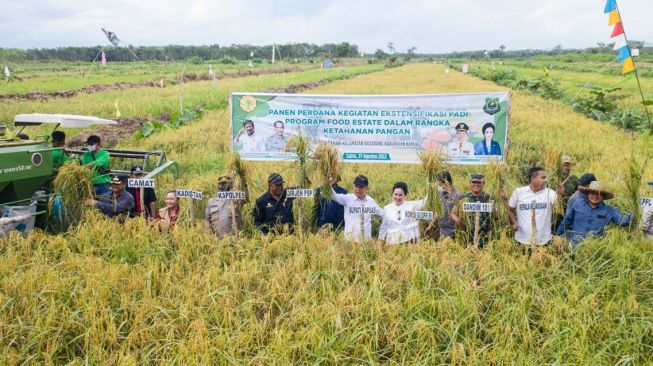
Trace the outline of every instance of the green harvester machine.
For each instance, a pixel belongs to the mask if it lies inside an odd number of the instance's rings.
[[[50,144],[50,134],[59,128],[77,128],[85,129],[95,125],[117,125],[116,121],[87,116],[60,114],[21,114],[14,117],[14,126],[21,129],[16,134],[17,137],[28,126],[52,125],[53,129],[49,134],[32,139],[22,140],[15,137],[6,136],[6,127],[0,124],[0,235],[14,229],[26,232],[36,226],[42,229],[48,229],[48,201],[54,196],[49,187],[57,171],[53,166],[53,151],[64,149],[54,147]],[[146,173],[145,178],[152,178],[164,172],[169,172],[176,176],[177,166],[174,161],[166,161],[165,153],[160,151],[142,151],[107,149],[113,162],[114,158],[142,166]],[[84,152],[80,147],[76,149],[65,149],[70,156],[81,156]],[[125,162],[122,169],[111,169],[111,173],[128,173]]]

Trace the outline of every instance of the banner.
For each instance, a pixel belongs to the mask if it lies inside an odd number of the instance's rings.
[[[506,92],[492,93],[424,95],[324,95],[245,93],[231,93],[231,148],[245,160],[294,160],[296,155],[285,146],[289,139],[300,133],[309,138],[313,147],[322,140],[339,148],[343,162],[419,163],[418,153],[425,151],[435,151],[445,153],[452,164],[484,164],[492,158],[503,162],[505,158],[510,104],[510,94]]]

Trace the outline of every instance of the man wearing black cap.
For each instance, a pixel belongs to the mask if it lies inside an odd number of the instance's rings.
[[[287,198],[285,189],[283,187],[284,182],[282,176],[277,173],[272,173],[268,179],[268,191],[259,197],[256,201],[253,212],[254,216],[254,225],[264,234],[274,231],[278,232],[281,231],[284,225],[288,225],[291,231],[294,224],[293,207],[294,198]]]
[[[344,206],[344,218],[345,224],[344,233],[347,240],[358,242],[364,242],[372,239],[371,228],[372,228],[371,219],[371,214],[382,216],[384,211],[378,205],[373,198],[367,195],[369,181],[367,177],[363,175],[358,175],[354,181],[354,194],[342,194],[334,192],[333,197],[334,200]]]
[[[124,219],[128,216],[130,211],[134,206],[134,197],[125,189],[127,184],[128,177],[125,175],[116,175],[111,180],[111,191],[112,193],[110,197],[99,197],[101,200],[96,200],[89,198],[85,200],[84,204],[88,206],[94,206],[107,216],[110,217],[117,217],[120,222],[124,222]]]
[[[455,127],[456,133],[454,141],[448,144],[448,152],[451,157],[468,157],[474,155],[474,147],[472,143],[468,142],[468,134],[469,128],[466,123],[460,122]]]
[[[92,135],[87,138],[84,149],[86,151],[82,156],[81,165],[93,171],[92,182],[97,196],[104,195],[109,195],[111,191],[109,184],[111,181],[109,165],[110,165],[110,157],[108,152],[101,148],[101,140],[99,136],[95,135]]]
[[[147,219],[151,219],[155,218],[157,197],[153,188],[143,188],[143,203],[145,207],[145,216]],[[135,203],[135,209],[130,212],[130,217],[143,216],[143,209],[141,206],[141,197],[140,199],[141,188],[131,187],[127,187],[127,191],[133,196]],[[136,179],[142,179],[145,174],[141,166],[133,166],[130,171],[129,178]]]

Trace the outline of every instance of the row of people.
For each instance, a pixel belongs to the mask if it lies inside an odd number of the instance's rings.
[[[567,234],[574,245],[587,236],[603,236],[606,225],[613,224],[626,227],[631,224],[632,214],[621,215],[616,208],[602,202],[613,197],[591,173],[574,184],[579,189],[575,192],[566,189],[564,180],[556,190],[548,188],[548,174],[542,167],[532,167],[528,173],[528,185],[516,189],[509,198],[501,191],[497,201],[484,191],[485,177],[480,172],[470,177],[470,190],[462,195],[453,186],[451,176],[447,171],[440,175],[440,200],[443,206],[443,214],[436,218],[441,237],[453,237],[457,230],[463,232],[468,238],[472,237],[476,224],[472,222],[471,216],[456,208],[462,202],[488,203],[496,201],[507,205],[509,219],[515,232],[515,239],[522,244],[544,245],[552,241],[552,233],[554,205],[559,196],[572,202],[557,230],[558,235]],[[353,193],[347,193],[345,189],[339,186],[337,178],[333,183],[334,192],[331,201],[321,197],[318,189],[314,209],[318,227],[329,225],[335,228],[343,228],[346,240],[363,241],[372,239],[371,221],[374,214],[382,217],[379,239],[390,244],[412,242],[420,238],[419,225],[413,216],[405,213],[421,210],[424,206],[427,197],[414,201],[407,201],[408,187],[404,182],[397,182],[392,189],[393,202],[381,209],[373,198],[367,195],[368,179],[360,174],[353,182]],[[284,182],[280,174],[274,173],[268,179],[268,191],[257,199],[253,213],[255,226],[264,234],[281,225],[295,225],[292,210],[293,199],[285,197]],[[490,212],[481,212],[479,216],[478,233],[481,245],[487,242],[492,225]],[[435,222],[431,222],[426,232],[433,228]],[[587,185],[578,186],[581,182]]]
[[[353,182],[353,194],[338,185],[338,178],[332,182],[334,192],[331,200],[324,198],[317,190],[314,208],[315,222],[318,228],[325,226],[343,230],[346,240],[358,242],[372,240],[372,215],[381,216],[378,239],[390,245],[417,241],[420,236],[419,223],[412,213],[424,209],[427,197],[413,201],[407,200],[409,189],[405,182],[396,182],[392,188],[392,202],[381,209],[374,199],[367,194],[369,183],[368,177],[359,174]],[[522,244],[544,245],[552,240],[552,221],[553,206],[558,198],[558,193],[546,187],[548,177],[543,168],[535,167],[528,172],[529,184],[514,191],[508,200],[503,192],[499,192],[499,201],[507,206],[509,219],[515,232],[515,240]],[[562,221],[558,226],[556,235],[566,235],[574,246],[588,236],[603,236],[607,225],[629,226],[633,214],[621,215],[617,209],[603,202],[614,197],[592,174],[581,176],[579,189],[570,197],[570,204]],[[480,246],[485,245],[490,238],[493,216],[491,212],[481,212],[477,223],[471,214],[461,211],[460,206],[463,202],[490,203],[496,200],[484,190],[485,178],[482,173],[471,174],[468,193],[460,194],[452,185],[451,175],[444,171],[439,178],[442,187],[439,193],[444,213],[432,221],[424,232],[428,235],[437,221],[440,237],[453,237],[458,230],[470,243],[476,231]],[[126,188],[127,176],[114,176],[111,182],[111,194],[108,198],[86,199],[87,206],[94,206],[109,217],[144,215],[160,223],[162,229],[174,225],[181,212],[178,199],[174,191],[167,192],[164,206],[155,216],[137,207],[133,196]],[[293,198],[286,197],[285,182],[280,174],[274,173],[268,177],[268,190],[256,200],[253,211],[254,224],[264,235],[285,226],[292,231],[295,221],[293,213]],[[205,216],[212,232],[221,237],[242,229],[242,200],[232,204],[216,197],[208,201]],[[643,231],[649,236],[653,236],[653,209],[646,206],[643,219]],[[218,179],[218,191],[231,191],[231,178],[223,176]],[[133,167],[131,176],[137,178],[143,173],[141,167]],[[152,189],[152,194],[146,204],[153,205],[156,200]]]
[[[94,198],[88,198],[84,201],[84,205],[96,208],[107,217],[116,218],[122,222],[127,218],[141,216],[145,215],[145,217],[156,222],[162,230],[174,226],[182,211],[179,204],[179,200],[175,191],[170,191],[166,193],[165,200],[165,206],[157,211],[156,208],[156,196],[152,188],[144,188],[145,206],[144,208],[140,206],[140,199],[134,199],[140,195],[140,189],[127,188],[128,178],[141,178],[143,173],[141,167],[136,166],[131,169],[130,176],[122,174],[114,175],[110,181],[110,195],[99,195]]]
[[[627,227],[632,219],[632,214],[622,215],[613,207],[602,202],[613,197],[590,172],[579,178],[571,174],[572,159],[563,155],[560,186],[555,191],[547,188],[547,173],[541,168],[533,168],[529,173],[529,185],[516,189],[507,202],[504,192],[498,192],[500,201],[507,205],[509,218],[515,233],[515,239],[522,244],[533,243],[540,245],[551,241],[553,220],[557,221],[556,235],[568,234],[572,243],[577,243],[588,235],[603,235],[605,226],[611,223]],[[313,209],[314,224],[319,228],[328,224],[335,229],[343,228],[346,239],[356,241],[372,239],[371,216],[376,215],[383,217],[378,238],[390,244],[414,241],[420,237],[418,221],[404,213],[423,209],[426,198],[415,201],[407,201],[408,185],[400,181],[392,187],[393,202],[381,209],[367,193],[368,179],[360,174],[353,182],[354,190],[352,194],[338,185],[339,177],[332,182],[334,192],[332,200],[325,199],[316,189],[316,200]],[[111,178],[107,173],[110,158],[108,152],[101,148],[101,139],[91,134],[86,141],[87,152],[82,155],[81,164],[93,170],[93,182],[96,195],[103,198],[86,200],[86,204],[96,207],[109,216],[127,213],[130,217],[144,215],[149,219],[156,219],[168,226],[174,223],[179,211],[178,199],[173,191],[166,194],[166,207],[156,211],[156,196],[153,189],[145,188],[143,202],[145,207],[141,207],[140,189],[126,188],[127,175]],[[471,225],[454,208],[459,201],[488,203],[494,199],[484,192],[484,178],[481,173],[472,175],[468,192],[462,194],[453,187],[451,175],[444,171],[440,176],[440,198],[444,213],[427,227],[426,235],[436,226],[441,237],[453,237],[459,227],[469,238]],[[280,225],[294,226],[293,199],[285,197],[284,182],[280,174],[273,173],[268,180],[268,190],[256,200],[254,211],[254,224],[263,234]],[[207,205],[205,216],[213,232],[219,235],[227,235],[242,227],[241,202],[233,210],[224,200],[212,199]],[[479,233],[481,246],[487,241],[490,229],[490,213],[480,213]],[[648,235],[653,235],[653,210],[648,208],[644,211],[643,228]],[[559,218],[553,217],[553,206],[558,197],[562,198],[565,215]],[[221,191],[231,190],[230,177],[220,177],[217,188]],[[52,136],[54,146],[64,146],[65,136],[57,130]],[[130,178],[140,178],[144,175],[141,167],[132,167]],[[63,153],[54,155],[55,163],[61,164],[70,159]]]

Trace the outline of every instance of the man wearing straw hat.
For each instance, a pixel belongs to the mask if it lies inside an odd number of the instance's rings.
[[[205,217],[210,226],[211,231],[219,238],[229,235],[234,234],[234,230],[239,231],[242,229],[242,220],[241,211],[243,200],[236,201],[221,199],[217,197],[212,197],[208,202],[205,212]],[[218,178],[218,192],[224,192],[232,190],[232,179],[228,176],[222,176]]]
[[[588,187],[590,183],[597,180],[596,176],[592,173],[584,173],[579,179],[579,184],[578,188],[583,187]],[[577,189],[568,200],[567,205],[565,212],[569,210],[569,209],[573,204],[573,202],[579,199],[586,199],[587,195],[579,189]]]
[[[615,207],[605,204],[604,201],[614,197],[613,193],[609,192],[600,181],[594,181],[587,187],[578,188],[588,195],[585,200],[576,200],[567,212],[564,219],[556,231],[556,235],[562,235],[566,232],[568,238],[572,243],[575,246],[587,236],[603,237],[605,234],[605,227],[611,223],[621,226],[628,226],[632,219],[632,212],[622,216]]]
[[[646,239],[653,239],[653,205],[645,205],[643,209],[642,222],[642,228]],[[648,182],[649,187],[653,187],[653,182]]]

